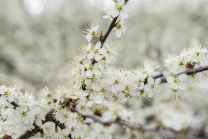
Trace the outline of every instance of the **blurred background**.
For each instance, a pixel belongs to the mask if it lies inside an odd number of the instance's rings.
[[[60,85],[65,85],[67,81],[66,75],[72,60],[72,56],[79,53],[79,47],[83,44],[87,44],[82,32],[89,23],[93,23],[95,25],[99,25],[104,33],[107,29],[110,21],[102,18],[111,1],[111,0],[23,0],[16,1],[10,0],[0,0],[0,85],[4,85],[8,86],[20,83],[24,83],[24,89],[36,93],[46,86],[51,90],[55,90]],[[112,32],[107,41],[108,43],[113,42],[119,44],[120,54],[117,58],[116,65],[128,69],[132,69],[146,60],[151,60],[155,61],[156,65],[160,66],[159,71],[164,71],[164,60],[171,54],[179,54],[180,49],[198,45],[208,47],[208,0],[130,0],[128,5],[131,10],[128,19],[130,23],[127,28],[128,32],[119,39],[115,37],[115,31]],[[179,102],[184,104],[178,109],[174,108],[174,110],[182,112],[189,111],[183,115],[191,116],[196,124],[192,127],[190,123],[184,128],[186,133],[192,133],[196,136],[201,137],[208,137],[208,89],[206,79],[199,84],[194,84],[188,93],[186,102]],[[171,104],[161,97],[156,97],[147,107],[145,110],[136,108],[139,112],[143,123],[150,122],[162,122],[161,117],[157,114],[167,108],[171,109],[176,104]],[[137,135],[128,134],[128,137],[124,136],[122,138],[137,138]],[[157,138],[156,136],[146,135],[141,138]],[[182,119],[179,115],[176,121]]]

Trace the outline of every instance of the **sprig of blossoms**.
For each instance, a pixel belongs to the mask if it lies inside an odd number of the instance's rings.
[[[133,70],[127,70],[110,65],[115,61],[114,56],[118,54],[118,48],[116,44],[104,45],[105,40],[103,40],[102,32],[98,35],[97,31],[99,26],[95,26],[91,24],[86,30],[86,38],[89,43],[87,46],[83,45],[80,50],[80,54],[74,57],[68,76],[69,79],[67,87],[59,87],[56,91],[54,95],[46,88],[42,90],[41,97],[35,97],[31,92],[22,92],[20,86],[10,87],[0,86],[0,137],[7,135],[13,138],[17,138],[26,131],[30,131],[38,127],[43,131],[35,134],[32,138],[62,138],[66,139],[70,138],[77,139],[112,139],[112,135],[116,127],[110,124],[104,125],[100,123],[95,123],[100,120],[87,119],[87,116],[76,111],[76,108],[79,108],[81,112],[86,112],[89,114],[97,116],[105,121],[120,120],[135,122],[134,114],[121,105],[126,103],[131,104],[137,104],[142,97],[146,101],[162,91],[163,78],[153,78],[156,72],[157,66],[154,66],[154,63],[149,61],[144,62],[143,65]],[[208,65],[207,49],[198,46],[187,50],[183,50],[179,56],[171,57],[165,61],[168,71],[163,73],[167,82],[167,89],[173,99],[176,100],[180,97],[183,97],[183,93],[196,77],[194,74],[188,75],[182,72],[188,69],[192,69]],[[126,31],[126,24],[124,20],[128,17],[128,10],[126,6],[127,0],[114,0],[114,5],[103,18],[109,18],[114,20],[113,24],[106,36],[107,36],[113,28],[116,30],[116,36],[119,37]],[[89,42],[96,35],[99,40],[95,45]],[[169,127],[168,121],[162,121],[165,126]],[[47,119],[48,114],[55,119],[51,120]],[[181,126],[173,128],[176,130],[182,130]]]
[[[85,29],[87,30],[83,32],[86,34],[86,38],[88,41],[89,43],[93,37],[98,35],[97,32],[99,26],[95,26],[92,24],[91,24]]]
[[[33,95],[32,93],[26,92],[25,93],[21,92],[21,88],[17,85],[14,87],[8,87],[2,86],[0,87],[1,97],[0,97],[3,101],[2,100],[0,106],[1,110],[1,114],[0,118],[2,123],[9,127],[10,128],[4,127],[8,130],[1,131],[2,138],[4,135],[8,135],[12,137],[12,138],[16,138],[26,131],[26,130],[30,130],[34,129],[34,123],[39,126],[41,126],[43,121],[45,120],[45,115],[47,112],[47,105],[45,105],[41,104],[41,101],[37,101]],[[18,103],[17,107],[12,103]]]
[[[106,13],[107,15],[102,18],[114,18],[118,16],[122,19],[124,19],[128,17],[128,12],[129,10],[125,4],[126,3],[125,0],[114,0],[114,4],[113,5]]]
[[[172,56],[165,60],[166,65],[168,69],[168,71],[166,71],[163,73],[168,83],[167,87],[167,91],[171,94],[171,98],[174,100],[176,100],[180,97],[184,99],[184,95],[183,94],[186,89],[190,86],[190,84],[196,80],[198,81],[198,78],[199,74],[192,74],[188,75],[183,73],[184,74],[181,74],[180,73],[188,69],[193,69],[201,67],[203,67],[206,65],[208,65],[208,59],[206,55],[208,51],[207,49],[201,47],[201,46],[197,46],[192,48],[182,50],[180,55],[176,56]],[[176,75],[179,74],[180,74],[180,75]]]
[[[109,18],[111,21],[114,18],[118,18],[118,22],[115,25],[114,31],[115,29],[116,31],[116,35],[117,37],[121,37],[121,34],[126,32],[127,31],[126,28],[127,22],[126,24],[125,20],[128,16],[128,13],[129,11],[127,7],[126,2],[125,0],[116,0],[112,1],[114,2],[112,7],[105,13],[108,14],[102,17],[106,19]]]

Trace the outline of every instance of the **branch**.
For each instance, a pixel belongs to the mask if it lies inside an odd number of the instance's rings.
[[[116,25],[116,22],[119,16],[119,14],[117,17],[113,18],[112,22],[111,22],[109,27],[103,38],[100,39],[101,45],[101,49],[106,40],[112,30]],[[129,1],[130,0],[125,0],[125,6]]]
[[[97,115],[87,114],[81,111],[75,107],[73,110],[75,112],[86,118],[90,118],[91,119],[95,122],[100,123],[104,125],[106,125],[117,124],[131,129],[132,130],[146,131],[150,132],[154,132],[158,134],[162,137],[166,139],[176,139],[176,133],[172,131],[165,130],[161,130],[157,127],[151,127],[145,126],[140,124],[130,123],[124,120],[105,120],[98,116]]]
[[[105,37],[101,37],[100,40],[101,44],[101,48],[102,48],[107,38],[112,30],[116,25],[116,22],[119,16],[118,16],[114,18],[113,19],[109,26],[107,31],[104,36]],[[97,62],[93,57],[92,64],[93,65]]]
[[[56,109],[52,109],[46,114],[45,118],[47,119],[44,121],[43,120],[43,124],[47,122],[53,122],[62,129],[66,128],[65,127],[64,124],[61,123],[55,119],[54,120],[53,113],[55,110]],[[36,132],[40,129],[39,125],[38,127],[35,123],[33,124],[35,128],[30,131],[29,130],[27,131],[17,138],[18,139],[26,139],[32,136],[36,133],[38,133]]]
[[[62,129],[64,128],[64,125],[60,123],[60,122],[55,120],[53,117],[53,113],[55,109],[51,109],[46,115],[45,117],[46,119],[47,120],[43,121],[43,124],[50,121],[53,122]],[[34,129],[30,130],[32,131],[27,131],[17,138],[18,139],[26,139],[32,136],[36,133],[37,133],[37,131],[41,128],[35,124],[32,125],[34,125]]]
[[[208,65],[206,66],[193,69],[188,69],[185,71],[181,72],[175,75],[178,76],[182,74],[185,74],[189,75],[194,74],[208,70]],[[157,75],[153,76],[153,79],[161,78],[161,83],[166,83],[167,82],[166,77],[163,77],[165,76],[161,73],[160,73]]]
[[[102,48],[104,44],[110,33],[116,25],[116,22],[119,16],[119,14],[117,17],[113,18],[113,19],[110,24],[107,31],[106,32],[103,37],[100,37],[101,47]],[[94,65],[97,61],[94,59],[92,61],[92,65]],[[125,0],[125,6],[127,4],[129,0]]]
[[[16,103],[14,102],[10,102],[10,104],[14,106],[14,109],[18,108],[16,107],[21,107]]]
[[[112,22],[111,22],[109,27],[103,38],[100,39],[101,44],[101,48],[102,47],[106,40],[112,30],[116,25],[116,22],[119,16],[118,16],[114,18],[113,18]]]
[[[152,132],[156,133],[162,137],[164,139],[178,139],[180,135],[176,132],[169,130],[164,129],[160,129],[160,128],[156,126],[157,127],[152,127],[144,125],[132,123],[129,122],[124,120],[105,120],[100,117],[96,115],[90,114],[88,114],[79,110],[79,109],[75,107],[73,110],[75,112],[79,114],[85,118],[89,118],[93,120],[95,122],[105,125],[117,124],[128,128],[132,130],[136,130],[144,132]],[[187,137],[191,139],[205,139],[207,138],[193,136],[189,135]]]
[[[177,74],[177,76],[181,74],[187,74],[188,75],[197,73],[202,72],[208,70],[208,65],[203,67],[193,69],[189,69],[183,72]]]
[[[54,122],[56,126],[58,126],[62,129],[66,128],[65,127],[64,124],[63,124],[58,121],[53,117],[53,113],[55,110],[56,109],[52,109],[46,114],[45,119],[47,120],[43,121],[43,124],[50,121],[50,122]],[[26,139],[34,135],[40,128],[39,126],[38,126],[34,123],[33,122],[34,129],[30,130],[32,131],[27,130],[27,131],[17,138],[18,139]],[[15,107],[14,108],[15,110],[18,106],[19,107],[21,106],[16,103],[16,102],[12,101],[14,102],[8,102]],[[1,98],[1,93],[0,96]]]
[[[18,107],[20,107],[17,103],[13,102],[10,102],[7,100],[10,104],[14,106],[14,110],[15,109]],[[0,96],[1,98],[1,93]]]

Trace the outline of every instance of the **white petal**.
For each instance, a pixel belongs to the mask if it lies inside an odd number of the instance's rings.
[[[98,61],[102,58],[101,57],[100,54],[96,53],[95,56],[95,60]]]
[[[94,26],[92,29],[93,31],[97,31],[97,30],[99,26]]]
[[[126,12],[121,12],[121,15],[120,13],[121,18],[127,18],[128,17],[128,13]]]
[[[153,97],[154,93],[155,92],[151,91],[149,93],[148,91],[148,96],[149,98]]]
[[[99,131],[103,129],[103,125],[99,124],[100,123],[95,123],[94,125],[94,129],[95,131]]]
[[[116,2],[120,5],[123,5],[125,1],[123,0],[119,0]]]
[[[42,120],[41,119],[37,119],[35,122],[38,126],[42,126]]]
[[[108,78],[106,81],[107,84],[112,85],[114,82],[115,81],[111,78]]]
[[[21,105],[21,109],[24,111],[27,111],[28,110],[28,106],[24,105],[22,107]]]
[[[178,90],[178,84],[174,83],[172,84],[172,88],[176,90],[177,88]]]
[[[89,32],[86,36],[86,41],[87,39],[89,43],[92,38],[91,34]]]
[[[166,71],[164,71],[163,74],[165,77],[168,76],[168,72]]]
[[[87,79],[86,78],[85,83],[88,87],[91,83],[91,80],[90,79]]]
[[[7,99],[9,102],[13,102],[14,101],[14,97],[11,95],[10,94],[7,98]]]
[[[5,96],[1,96],[0,99],[0,104],[5,104],[7,101]]]
[[[157,86],[154,91],[157,93],[160,93],[161,91],[161,86]]]
[[[117,37],[121,37],[121,30],[116,30],[116,35]]]
[[[64,129],[61,131],[63,135],[68,135],[70,133],[68,129]]]
[[[108,15],[103,16],[104,19],[110,18],[110,16]]]
[[[102,49],[99,49],[99,53],[105,55],[107,52],[108,51],[104,48],[100,48]]]
[[[113,92],[117,92],[117,85],[113,84],[115,85],[112,85],[111,90]]]
[[[161,78],[157,78],[155,81],[155,84],[160,84],[161,80]]]
[[[168,83],[173,83],[174,79],[173,77],[169,76],[167,76],[166,79]]]
[[[99,41],[97,42],[95,47],[98,48],[102,47],[101,46],[101,42]]]
[[[100,75],[101,75],[101,74],[100,70],[96,69],[94,69],[92,70],[93,74]]]
[[[148,77],[148,83],[150,84],[154,84],[154,79],[152,77]]]
[[[144,90],[148,92],[152,89],[151,88],[149,84],[147,84],[144,86]]]
[[[87,56],[88,59],[93,59],[94,55],[94,52],[90,52]]]
[[[123,24],[121,29],[123,33],[124,32],[126,31],[126,26],[124,25]]]
[[[88,50],[90,50],[92,46],[91,47],[91,43],[89,43],[87,49]]]
[[[92,75],[92,71],[91,70],[87,70],[86,72],[86,76],[89,77],[93,76]]]
[[[122,12],[121,14],[121,18],[127,18],[128,17],[128,13],[126,12]]]
[[[112,11],[111,13],[113,17],[117,17],[119,14],[120,13],[116,10]]]
[[[187,89],[188,85],[187,83],[182,82],[179,84],[179,88],[183,90]]]
[[[187,78],[187,74],[180,74],[182,75],[178,75],[180,76],[178,77],[180,81],[185,81]]]
[[[116,89],[119,91],[124,91],[125,90],[125,86],[122,84],[118,84],[120,85],[117,85]]]

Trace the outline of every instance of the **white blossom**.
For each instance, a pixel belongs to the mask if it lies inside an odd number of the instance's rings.
[[[92,37],[97,35],[97,30],[99,26],[89,25],[89,28],[88,26],[85,33],[87,34],[86,37],[86,38],[88,41],[89,43],[91,41]]]
[[[161,91],[161,86],[159,85],[161,81],[160,77],[159,79],[158,77],[155,81],[152,77],[149,77],[147,81],[149,83],[144,86],[144,90],[148,92],[148,96],[149,98],[153,97],[154,93],[160,93]]]
[[[124,20],[120,20],[116,25],[115,29],[116,31],[116,35],[117,37],[121,37],[121,34],[127,31],[126,28],[126,24],[125,26]]]

